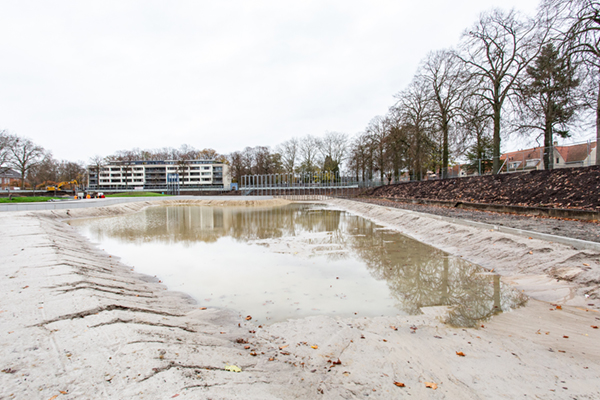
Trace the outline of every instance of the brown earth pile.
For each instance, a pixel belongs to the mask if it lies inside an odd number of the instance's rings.
[[[415,199],[441,201],[449,201],[537,207],[562,208],[571,208],[600,211],[600,166],[587,167],[537,171],[518,173],[414,182],[408,182],[379,187],[373,189],[366,193],[367,196],[410,200]]]

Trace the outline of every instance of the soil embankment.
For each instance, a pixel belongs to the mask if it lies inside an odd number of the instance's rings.
[[[381,198],[389,198],[399,200],[424,200],[444,202],[452,202],[477,203],[510,206],[539,207],[558,209],[573,209],[598,212],[600,208],[600,166],[570,168],[495,175],[402,183],[374,188],[365,194],[370,197]]]
[[[148,398],[282,399],[403,398],[474,399],[493,398],[599,398],[600,348],[596,345],[600,339],[600,316],[595,305],[598,301],[600,256],[597,252],[576,250],[563,245],[453,224],[403,210],[335,199],[331,205],[366,217],[501,273],[531,296],[555,303],[531,300],[528,306],[499,315],[476,329],[456,328],[442,323],[443,307],[425,307],[422,315],[366,318],[313,317],[258,327],[234,313],[191,302],[186,296],[169,291],[157,280],[135,273],[134,269],[96,247],[61,220],[78,217],[112,215],[134,212],[156,203],[145,202],[87,209],[38,212],[6,212],[0,220],[0,289],[4,294],[0,300],[0,399]],[[238,374],[225,369],[232,363],[242,369]],[[261,206],[260,201],[243,204]]]

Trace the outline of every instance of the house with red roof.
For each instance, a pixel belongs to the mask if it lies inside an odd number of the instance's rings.
[[[579,144],[563,146],[558,146],[556,142],[553,148],[553,159],[552,157],[553,168],[564,168],[579,167],[595,165],[597,146],[597,142],[588,142]],[[529,170],[540,170],[544,169],[543,160],[545,147],[535,147],[527,149],[506,153],[501,155],[503,166],[502,170],[510,172]]]

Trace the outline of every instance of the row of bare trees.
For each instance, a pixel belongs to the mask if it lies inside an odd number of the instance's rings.
[[[19,182],[21,189],[28,187],[34,188],[45,185],[52,185],[62,181],[83,180],[86,174],[82,164],[65,160],[57,160],[53,158],[51,153],[46,150],[29,139],[18,136],[3,130],[0,133],[0,173],[5,173],[11,170],[15,171],[21,176]]]
[[[111,155],[103,157],[98,155],[91,158],[92,165],[100,164],[103,165],[112,162],[149,161],[163,161],[167,160],[171,161],[192,160],[226,161],[226,158],[213,149],[207,148],[199,150],[187,144],[183,144],[178,148],[167,147],[156,149],[144,149],[136,148],[129,150],[120,150]]]
[[[243,175],[257,175],[281,173],[289,173],[312,174],[319,172],[328,171],[335,174],[339,173],[346,158],[349,143],[348,134],[337,132],[327,132],[321,137],[307,135],[303,137],[290,139],[276,146],[274,150],[267,146],[247,147],[243,150],[234,152],[227,156],[233,181],[240,182]]]
[[[373,118],[364,131],[352,139],[347,166],[358,179],[398,180],[403,172],[408,172],[413,179],[421,179],[427,171],[438,171],[445,176],[453,159],[467,158],[472,166],[498,173],[501,167],[501,140],[514,132],[539,140],[550,150],[555,137],[569,137],[573,126],[582,125],[591,110],[596,116],[597,137],[600,138],[600,2],[588,0],[543,0],[536,18],[528,18],[514,11],[506,12],[498,9],[482,14],[473,27],[465,32],[457,48],[430,52],[423,61],[409,86],[395,95],[396,101],[386,115]],[[543,161],[546,168],[552,168],[552,153],[547,150]],[[600,165],[600,151],[596,163]]]

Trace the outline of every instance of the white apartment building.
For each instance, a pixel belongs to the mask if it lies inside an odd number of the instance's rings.
[[[121,161],[111,162],[101,167],[99,171],[97,166],[88,166],[89,188],[95,190],[163,190],[170,186],[177,186],[181,189],[230,189],[230,179],[227,165],[221,162],[202,160],[196,160],[176,161],[172,160],[160,161],[150,161],[136,160],[125,162]]]

